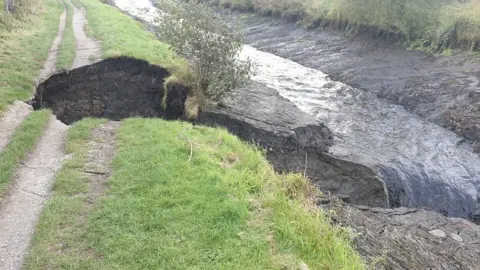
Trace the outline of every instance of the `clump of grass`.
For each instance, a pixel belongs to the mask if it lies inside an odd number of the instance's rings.
[[[15,132],[9,144],[4,150],[0,152],[0,198],[1,198],[6,188],[10,183],[16,168],[17,168],[18,164],[27,154],[33,147],[42,134],[47,124],[51,114],[50,110],[41,110],[33,112],[29,115]]]
[[[58,54],[57,63],[56,62],[57,69],[61,69],[66,70],[71,68],[73,64],[76,53],[76,41],[74,36],[73,25],[72,26],[73,20],[73,9],[68,1],[65,5],[67,10],[67,18],[66,25],[61,45],[60,46]]]
[[[343,229],[330,225],[329,220],[313,203],[310,183],[299,175],[277,175],[266,161],[262,153],[222,129],[209,128],[178,122],[169,122],[157,119],[127,119],[122,122],[117,139],[117,153],[113,165],[114,170],[109,182],[109,189],[106,195],[91,213],[85,213],[81,202],[74,201],[84,192],[81,187],[67,191],[67,185],[56,185],[55,195],[47,204],[47,208],[41,220],[27,269],[61,268],[90,269],[156,269],[160,266],[164,269],[296,269],[307,266],[311,269],[364,269],[363,264],[358,254],[352,249],[348,235]],[[76,227],[76,219],[88,217],[87,225],[80,228]]]
[[[45,60],[52,42],[55,37],[58,30],[59,17],[63,9],[63,4],[53,0],[26,2],[22,0],[20,7],[26,7],[31,4],[32,9],[28,12],[22,12],[23,8],[17,11],[16,15],[5,15],[2,10],[0,18],[0,38],[0,114],[10,104],[16,100],[25,100],[30,97],[35,78],[43,66]],[[9,16],[9,20],[14,20],[14,25],[11,30],[5,23],[5,16]]]

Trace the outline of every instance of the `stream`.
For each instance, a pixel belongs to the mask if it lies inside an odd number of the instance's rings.
[[[291,60],[267,52],[261,51],[250,45],[245,45],[239,57],[252,59],[255,69],[255,74],[251,79],[276,90],[305,113],[312,115],[331,129],[334,135],[334,143],[329,152],[337,158],[365,165],[375,170],[385,182],[389,193],[390,207],[422,207],[431,209],[453,217],[472,218],[476,215],[480,215],[480,158],[468,144],[461,144],[462,138],[454,133],[407,110],[402,106],[394,104],[370,92],[353,87],[341,82],[330,79],[328,75],[319,70],[307,67]],[[116,5],[131,15],[152,23],[157,12],[155,7],[147,0],[116,0]],[[292,44],[279,42],[274,46],[278,48],[292,46]],[[329,61],[335,61],[333,53]]]

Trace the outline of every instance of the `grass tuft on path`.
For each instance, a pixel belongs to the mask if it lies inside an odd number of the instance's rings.
[[[13,177],[13,175],[19,163],[28,153],[33,147],[42,134],[48,123],[51,113],[49,110],[42,110],[33,112],[22,122],[21,126],[17,129],[12,137],[10,142],[4,150],[0,152],[0,200]]]
[[[88,34],[100,41],[101,45],[103,58],[124,56],[128,56],[149,61],[150,63],[162,66],[168,69],[175,68],[183,63],[183,60],[175,55],[168,47],[168,46],[160,41],[139,22],[124,14],[115,7],[105,4],[97,0],[74,0],[74,3],[85,7],[87,12],[87,18],[89,22]]]
[[[305,179],[298,175],[277,175],[259,151],[222,129],[193,126],[187,123],[165,121],[157,119],[127,119],[122,122],[117,139],[117,154],[113,163],[113,175],[109,181],[109,188],[104,198],[86,213],[85,180],[77,173],[84,167],[77,159],[72,167],[67,165],[57,177],[54,196],[48,202],[33,242],[33,250],[28,260],[27,269],[244,269],[299,269],[303,263],[311,269],[363,269],[362,260],[352,248],[348,235],[344,229],[332,226],[324,213],[318,210],[311,200],[318,191]],[[84,155],[87,138],[93,127],[92,120],[82,120],[70,130],[68,144],[78,145],[72,148],[75,159]],[[78,222],[87,218],[87,222]]]
[[[56,65],[57,69],[69,70],[72,66],[76,55],[76,41],[74,36],[73,25],[73,9],[70,2],[65,2],[67,12],[66,25],[62,41],[59,48]]]
[[[31,97],[34,84],[34,80],[39,73],[47,57],[49,48],[56,35],[58,30],[59,18],[63,10],[63,5],[55,0],[47,0],[43,1],[33,1],[38,9],[33,13],[29,13],[20,18],[14,17],[8,19],[9,21],[8,25],[0,20],[0,116],[7,106],[17,100],[25,100]],[[14,29],[10,29],[6,26],[14,26]]]

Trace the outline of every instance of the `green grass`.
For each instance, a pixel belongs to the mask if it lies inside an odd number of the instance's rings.
[[[183,62],[180,58],[176,57],[174,53],[169,49],[167,45],[161,42],[140,23],[128,16],[122,13],[116,8],[96,0],[73,0],[76,4],[84,6],[87,11],[87,16],[89,23],[88,33],[101,42],[103,58],[123,56],[128,56],[146,60],[153,64],[157,64],[169,69],[175,68]]]
[[[35,0],[30,2],[36,9],[34,13],[27,13],[22,17],[7,16],[0,11],[0,54],[0,116],[9,104],[16,100],[25,100],[31,97],[35,78],[39,73],[47,57],[49,48],[57,33],[59,20],[64,5],[55,0],[46,0],[37,4]]]
[[[380,35],[385,34],[394,34],[404,39],[408,45],[416,47],[428,47],[432,50],[438,52],[448,48],[462,48],[468,50],[480,50],[480,0],[470,0],[463,4],[455,0],[331,0],[219,0],[219,4],[241,9],[248,9],[253,8],[261,12],[268,12],[284,16],[299,15],[303,18],[302,23],[308,25],[321,25],[333,27],[355,34],[367,30],[375,32]]]
[[[69,3],[65,3],[67,11],[66,27],[64,33],[63,39],[59,49],[57,61],[56,65],[57,69],[69,70],[72,66],[75,58],[76,52],[76,43],[74,35],[73,27],[72,22],[73,24],[73,9]]]
[[[83,166],[86,142],[90,131],[98,122],[84,120],[76,124],[69,132],[68,145],[74,156],[57,177],[53,197],[48,202],[37,231],[26,269],[297,269],[303,262],[313,269],[363,269],[363,264],[357,253],[352,249],[348,235],[344,229],[331,226],[328,219],[310,200],[316,189],[305,179],[298,175],[281,176],[276,174],[259,151],[223,130],[155,119],[127,119],[122,122],[117,139],[117,153],[113,165],[114,172],[106,195],[90,212],[86,212],[85,191],[87,185],[79,173]]]
[[[28,153],[33,147],[42,134],[48,122],[51,112],[48,110],[34,111],[29,115],[15,132],[9,144],[4,150],[0,152],[0,199],[11,181],[16,168],[17,168],[18,164]]]

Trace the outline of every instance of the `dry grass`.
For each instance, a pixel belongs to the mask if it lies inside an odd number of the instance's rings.
[[[202,108],[205,101],[205,99],[202,95],[198,94],[194,94],[189,96],[188,96],[185,103],[185,116],[189,119],[197,119],[199,114],[200,114]]]

